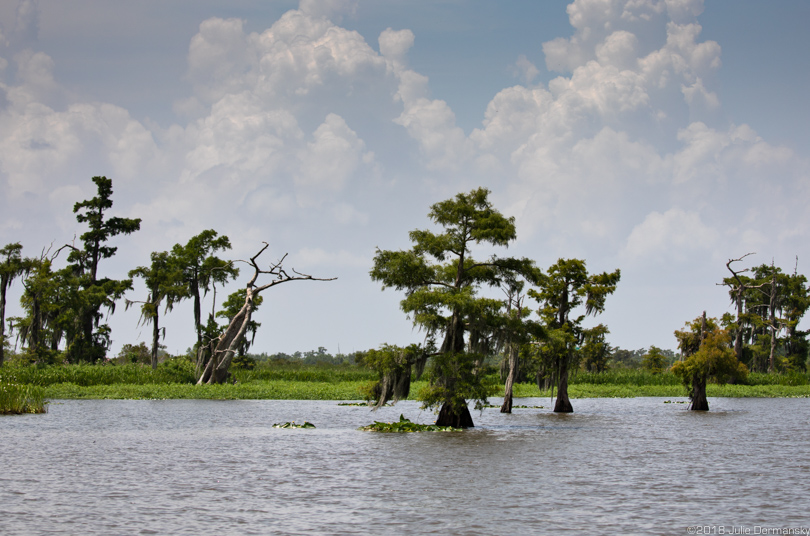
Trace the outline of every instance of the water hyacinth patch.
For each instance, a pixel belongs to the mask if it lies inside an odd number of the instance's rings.
[[[0,414],[6,415],[13,414],[36,413],[45,413],[47,403],[44,399],[43,388],[29,385],[22,385],[4,382],[0,382]]]
[[[463,429],[450,426],[427,425],[414,423],[400,415],[400,419],[398,422],[388,423],[376,421],[373,424],[358,428],[359,430],[366,431],[371,431],[391,433],[430,432],[461,432]]]
[[[279,423],[273,424],[273,428],[283,428],[306,429],[312,429],[316,428],[314,424],[306,421],[302,424],[297,424],[293,421],[291,422]]]

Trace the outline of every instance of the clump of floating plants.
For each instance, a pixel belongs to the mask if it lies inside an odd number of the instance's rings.
[[[513,404],[512,409],[544,409],[544,406],[539,406],[535,405],[531,406],[525,405],[514,405]],[[501,408],[501,405],[497,405],[487,404],[482,406],[482,408]]]
[[[359,428],[359,430],[366,431],[371,431],[393,433],[423,432],[427,431],[434,432],[459,432],[464,430],[461,428],[455,428],[451,426],[445,426],[429,425],[414,423],[400,415],[399,422],[388,423],[376,421],[372,424]]]

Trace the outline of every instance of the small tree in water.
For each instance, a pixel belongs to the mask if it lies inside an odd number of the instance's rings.
[[[401,302],[401,309],[412,316],[415,325],[426,330],[430,341],[436,334],[444,338],[437,351],[429,344],[412,362],[423,366],[426,358],[431,357],[427,371],[429,386],[418,395],[426,407],[441,407],[436,423],[440,426],[469,427],[474,425],[466,402],[471,398],[483,403],[488,390],[479,371],[482,357],[477,351],[486,346],[485,332],[492,330],[486,318],[496,318],[495,313],[502,305],[500,301],[476,296],[482,286],[498,286],[507,271],[531,273],[534,269],[533,263],[526,259],[505,259],[493,257],[485,262],[473,260],[470,246],[482,243],[505,247],[516,238],[514,219],[505,217],[491,206],[488,189],[480,188],[432,205],[429,218],[444,229],[440,234],[425,230],[414,230],[409,234],[414,247],[407,251],[377,250],[370,275],[373,280],[382,282],[383,286],[405,291],[406,296]],[[471,345],[465,343],[465,332],[470,333]],[[394,360],[397,367],[411,366]],[[387,381],[387,385],[398,385],[400,381]],[[409,360],[403,353],[402,359]]]
[[[731,338],[727,330],[719,329],[715,318],[706,319],[705,314],[686,325],[686,330],[674,332],[679,342],[679,347],[686,357],[683,361],[676,362],[671,371],[680,377],[689,394],[691,402],[690,410],[708,411],[709,407],[706,392],[707,382],[711,380],[721,384],[733,379],[744,381],[747,377],[748,371],[747,367],[737,359],[731,345]]]

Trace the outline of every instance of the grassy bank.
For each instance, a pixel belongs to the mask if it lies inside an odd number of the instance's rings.
[[[278,362],[262,363],[252,370],[234,370],[232,377],[236,384],[195,386],[193,364],[181,358],[161,364],[154,372],[150,367],[141,365],[79,365],[38,367],[34,366],[0,366],[0,383],[32,388],[27,393],[41,393],[41,398],[60,399],[94,398],[103,399],[284,399],[319,400],[358,400],[362,387],[375,379],[373,371],[357,366]],[[684,397],[687,392],[673,374],[656,374],[635,370],[616,370],[598,374],[579,372],[570,378],[569,395],[574,398],[625,397]],[[751,374],[747,385],[708,385],[709,397],[810,397],[810,377],[806,374]],[[551,398],[552,392],[539,390],[535,384],[515,384],[515,397]],[[412,400],[425,382],[414,382],[411,389]],[[490,396],[502,396],[504,387],[500,386]]]

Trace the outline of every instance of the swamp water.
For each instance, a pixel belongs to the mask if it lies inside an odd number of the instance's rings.
[[[549,399],[516,399],[514,404],[541,405],[546,409],[515,409],[513,415],[502,415],[497,408],[472,412],[476,428],[459,433],[380,434],[356,430],[374,420],[391,421],[402,415],[416,422],[431,423],[435,415],[407,401],[372,413],[367,407],[338,406],[335,401],[80,400],[51,402],[47,414],[0,418],[0,534],[196,535],[205,534],[489,534],[688,534],[687,526],[712,534],[780,527],[810,529],[810,399],[711,399],[709,413],[688,412],[687,404],[665,403],[663,398],[572,400],[576,414],[553,415]],[[274,429],[272,423],[312,421],[317,429]]]

